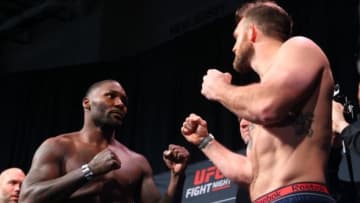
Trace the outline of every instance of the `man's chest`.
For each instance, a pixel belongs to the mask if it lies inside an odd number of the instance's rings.
[[[135,187],[139,184],[142,179],[143,175],[143,171],[139,163],[131,157],[124,154],[120,152],[114,152],[116,156],[117,156],[121,163],[121,167],[119,169],[113,170],[99,177],[96,178],[102,183],[103,187],[116,188],[131,188]],[[65,174],[69,172],[79,168],[84,164],[89,163],[101,150],[97,149],[85,148],[80,148],[75,150],[71,154],[66,155],[63,161],[63,173]]]

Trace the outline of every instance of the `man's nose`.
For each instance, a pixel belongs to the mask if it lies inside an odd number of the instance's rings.
[[[238,45],[236,44],[238,44],[238,40],[236,40],[233,46],[232,51],[235,55]]]
[[[20,192],[21,186],[20,184],[16,184],[15,186],[15,190],[16,192]]]
[[[124,102],[120,99],[122,98],[117,97],[115,100],[115,105],[118,106],[124,106]]]

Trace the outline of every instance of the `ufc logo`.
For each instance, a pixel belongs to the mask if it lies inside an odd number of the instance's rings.
[[[211,177],[212,177],[216,180],[224,178],[224,177],[221,173],[215,166],[211,166],[211,167],[199,170],[198,169],[195,173],[194,181],[194,185],[199,185],[204,183],[208,183],[209,182]]]

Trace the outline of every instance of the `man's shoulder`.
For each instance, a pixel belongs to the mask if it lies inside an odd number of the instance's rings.
[[[314,41],[309,38],[305,36],[303,36],[297,35],[299,36],[294,36],[289,38],[289,39],[284,42],[287,43],[296,43],[294,42],[298,43],[298,42],[302,43],[306,42],[307,43],[315,43]]]
[[[309,68],[312,65],[319,67],[329,67],[329,62],[327,58],[327,57],[323,51],[320,46],[310,39],[306,37],[302,36],[295,36],[291,38],[284,42],[279,50],[279,58],[284,59],[288,62],[290,60],[298,60],[300,65],[301,64],[307,63]]]
[[[121,153],[125,153],[129,156],[135,159],[146,159],[144,155],[140,154],[140,153],[133,150],[128,147],[117,140],[115,138],[115,143],[111,146],[114,147],[117,151],[121,151]]]
[[[56,136],[50,137],[44,140],[37,149],[34,155],[34,160],[41,160],[41,162],[52,160],[60,160],[72,149],[74,145],[73,136],[70,136],[70,134],[62,134]]]
[[[127,162],[131,162],[132,167],[133,166],[136,166],[137,168],[141,168],[142,171],[147,174],[151,174],[152,169],[148,160],[145,155],[144,155],[140,153],[135,150],[129,148],[117,140],[115,138],[115,142],[110,146],[110,149],[114,150],[114,151],[120,158],[122,162],[123,163]]]
[[[71,145],[74,143],[76,138],[79,133],[77,132],[73,132],[71,133],[67,133],[61,134],[51,137],[50,137],[43,141],[44,142],[40,145],[43,147],[51,148],[55,150],[57,149],[61,149],[62,150]]]
[[[304,36],[295,36],[288,39],[288,40],[284,42],[282,47],[287,48],[292,48],[292,49],[297,47],[300,48],[314,48],[318,49],[319,47],[314,41],[309,38],[308,38]]]

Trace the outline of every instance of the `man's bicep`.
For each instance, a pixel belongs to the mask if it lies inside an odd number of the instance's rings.
[[[143,170],[143,175],[140,192],[141,200],[142,203],[148,203],[155,202],[159,201],[160,197],[161,197],[154,180],[153,177],[152,169],[150,165],[146,159],[144,158],[145,159],[141,162]]]
[[[304,91],[310,88],[314,88],[314,83],[319,80],[324,67],[328,65],[328,61],[319,48],[314,43],[309,40],[305,38],[297,38],[291,40],[285,44],[283,46],[279,52],[279,54],[274,64],[274,71],[272,71],[270,77],[275,78],[274,82],[278,81],[281,87],[294,94],[303,94]]]
[[[144,177],[142,184],[141,193],[141,195],[142,203],[148,203],[155,202],[159,201],[159,200],[161,196],[159,191],[152,176]]]
[[[25,184],[29,184],[30,185],[39,182],[47,180],[56,178],[60,176],[60,163],[62,159],[59,152],[61,150],[59,145],[56,141],[52,140],[47,140],[43,143],[42,143],[35,153],[33,158],[31,167],[29,172],[27,175]]]
[[[293,110],[294,106],[297,105],[307,99],[310,95],[314,93],[320,83],[322,71],[325,65],[325,61],[320,52],[315,47],[298,45],[297,42],[293,45],[289,45],[282,50],[281,51],[269,72],[264,79],[263,83],[274,98],[274,102],[278,102],[278,107],[281,108],[287,107],[289,111]]]

